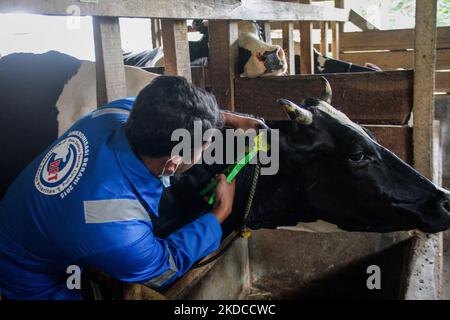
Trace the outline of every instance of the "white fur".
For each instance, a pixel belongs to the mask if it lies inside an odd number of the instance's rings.
[[[363,130],[361,126],[358,125],[352,121],[343,113],[332,106],[326,102],[321,100],[317,108],[322,111],[326,113],[337,120],[339,122],[345,125],[350,126],[366,137],[373,141],[369,135]]]
[[[239,47],[247,49],[251,52],[251,56],[249,60],[246,64],[244,68],[244,72],[241,76],[243,77],[254,78],[262,76],[274,75],[278,76],[286,73],[287,68],[287,64],[285,62],[285,68],[274,73],[270,74],[265,74],[266,69],[263,62],[258,59],[258,55],[263,53],[267,51],[272,51],[277,50],[282,48],[277,45],[270,45],[259,39],[256,23],[252,22],[239,22]],[[285,60],[283,51],[283,60]]]
[[[56,104],[58,111],[58,135],[62,134],[76,121],[84,115],[96,109],[97,108],[96,89],[96,74],[95,63],[90,61],[82,61],[81,65],[78,71],[68,82],[65,86]],[[135,67],[125,66],[125,73],[127,85],[127,96],[136,96],[142,88],[143,88],[155,78],[157,74],[150,73]]]

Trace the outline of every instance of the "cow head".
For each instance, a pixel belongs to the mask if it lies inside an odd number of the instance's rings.
[[[299,107],[288,100],[279,100],[279,103],[289,116],[291,121],[281,121],[270,123],[271,127],[280,129],[280,170],[277,175],[264,177],[265,183],[260,188],[261,192],[258,205],[251,219],[251,228],[293,226],[299,222],[306,223],[325,221],[327,225],[347,231],[384,232],[417,229],[427,232],[437,232],[450,228],[450,196],[448,191],[438,188],[415,170],[377,142],[372,135],[353,122],[345,115],[331,106],[331,88],[324,78],[325,89],[321,99],[306,99]]]
[[[241,22],[239,25],[239,71],[242,77],[254,78],[262,76],[279,76],[285,74],[287,70],[287,64],[284,51],[280,46],[269,44],[261,40],[257,24],[249,22]]]

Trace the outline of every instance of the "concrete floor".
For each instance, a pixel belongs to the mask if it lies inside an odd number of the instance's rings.
[[[444,233],[443,264],[442,285],[440,297],[440,299],[445,300],[450,300],[450,231],[448,231]]]

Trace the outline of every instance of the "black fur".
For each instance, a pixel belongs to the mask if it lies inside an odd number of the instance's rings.
[[[0,59],[0,106],[1,110],[0,125],[0,146],[2,153],[0,160],[0,198],[2,198],[10,184],[25,167],[30,162],[51,144],[58,136],[58,128],[56,103],[65,85],[79,70],[82,61],[70,56],[53,51],[42,54],[18,53],[8,55]]]

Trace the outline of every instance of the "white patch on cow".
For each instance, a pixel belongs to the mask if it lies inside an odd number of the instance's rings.
[[[341,229],[336,225],[322,220],[318,220],[314,222],[301,222],[294,226],[282,227],[278,227],[277,229],[303,232],[318,233],[327,233],[344,232],[348,232],[346,231]]]
[[[56,104],[58,111],[58,136],[60,136],[71,127],[73,123],[84,115],[97,108],[96,95],[96,74],[95,63],[90,61],[82,61],[81,65],[78,71],[66,84]]]
[[[83,116],[97,108],[96,87],[96,72],[95,63],[90,61],[82,61],[81,65],[78,71],[66,84],[56,104],[58,111],[58,135],[60,136],[72,126],[72,124]],[[147,72],[139,68],[129,66],[125,66],[125,73],[127,85],[127,96],[136,96],[140,90],[152,81],[158,75],[156,74]]]
[[[319,71],[323,72],[325,70],[325,66],[327,59],[323,56],[319,54],[317,60],[318,66],[317,66],[319,70]]]
[[[164,54],[163,47],[159,47],[158,49],[157,47],[157,53],[153,59],[147,63],[145,67],[164,67]]]
[[[260,40],[256,23],[252,22],[241,22],[238,24],[239,32],[239,47],[249,50],[251,53],[251,57],[245,65],[243,74],[241,74],[241,77],[256,78],[256,77],[273,75],[277,76],[285,74],[287,69],[287,63],[284,64],[284,68],[271,73],[272,74],[265,74],[266,68],[263,61],[262,61],[257,57],[267,51],[272,51],[280,49],[281,47],[277,45],[271,45]],[[282,58],[286,63],[283,51]]]
[[[159,75],[154,73],[147,72],[137,67],[125,66],[125,73],[127,88],[127,96],[137,96],[140,91]]]
[[[373,140],[362,128],[362,127],[352,121],[342,112],[336,109],[332,106],[326,102],[322,100],[320,100],[318,105],[317,108],[335,119],[339,122],[344,125],[350,126],[351,127],[366,137],[373,141]]]

